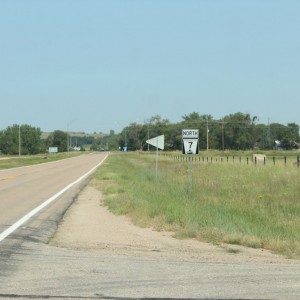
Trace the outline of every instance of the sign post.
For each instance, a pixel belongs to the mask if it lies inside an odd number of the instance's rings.
[[[184,154],[191,155],[200,153],[199,152],[199,130],[197,129],[183,129],[182,132],[183,145],[182,152]],[[192,167],[193,163],[192,156],[189,156],[189,178],[190,192],[192,189]]]
[[[164,149],[164,135],[163,135],[150,139],[145,142],[155,147],[156,147],[156,179],[158,175],[158,149]]]

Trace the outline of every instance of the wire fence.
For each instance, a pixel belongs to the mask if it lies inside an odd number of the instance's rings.
[[[171,159],[177,162],[183,161],[188,161],[192,160],[192,162],[199,163],[211,163],[209,164],[218,163],[230,163],[252,165],[256,166],[259,165],[269,165],[280,166],[285,165],[283,166],[294,165],[300,167],[300,155],[294,156],[271,156],[263,155],[241,156],[234,155],[228,156],[220,156],[198,155],[183,155],[166,153],[162,155]]]

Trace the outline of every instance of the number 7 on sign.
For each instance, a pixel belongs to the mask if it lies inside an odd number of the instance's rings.
[[[183,154],[198,154],[198,139],[185,139],[183,140],[184,144]]]

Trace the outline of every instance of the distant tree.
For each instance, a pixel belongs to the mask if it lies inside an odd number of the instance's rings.
[[[16,125],[7,127],[7,129],[3,130],[1,135],[0,142],[0,150],[5,154],[10,154],[15,155],[19,153],[19,146],[20,146],[21,154],[36,154],[40,152],[42,148],[41,137],[41,132],[40,128],[33,127],[29,125]],[[20,135],[20,140],[19,139],[19,133]]]
[[[183,121],[188,122],[193,121],[197,121],[202,120],[202,119],[199,113],[198,112],[195,112],[191,113],[187,115],[182,116]]]
[[[119,141],[120,135],[115,133],[113,130],[110,130],[110,134],[101,136],[102,137],[95,138],[90,149],[94,151],[111,151],[118,150],[119,146]]]
[[[254,147],[251,137],[250,130],[252,122],[251,116],[248,114],[244,114],[239,112],[234,114],[223,117],[224,121],[225,141],[226,148],[231,149],[242,150],[249,149],[253,149]]]
[[[202,115],[196,111],[182,116],[181,122],[172,124],[167,120],[158,115],[153,116],[142,124],[133,123],[123,129],[121,133],[117,135],[120,147],[127,145],[130,150],[147,150],[148,146],[145,142],[148,138],[152,138],[164,134],[165,136],[165,150],[181,150],[182,146],[182,129],[199,129],[199,144],[202,149],[207,147],[207,137],[209,142],[209,149],[232,149],[236,150],[257,149],[272,149],[275,140],[280,140],[287,150],[297,146],[300,142],[299,137],[299,126],[294,123],[290,123],[286,126],[281,124],[272,124],[268,125],[262,124],[258,124],[260,118],[239,112],[225,116],[220,119],[216,120],[209,114]]]
[[[68,150],[68,134],[65,132],[58,130],[56,130],[48,136],[46,143],[48,147],[56,147],[58,148],[58,152],[67,152]]]
[[[126,147],[130,150],[141,150],[143,147],[144,142],[145,144],[145,136],[143,133],[143,125],[135,123],[131,124],[125,128],[123,130],[120,135],[120,139],[119,142],[121,147]]]
[[[6,130],[3,130],[1,135],[0,146],[1,152],[5,154],[9,154],[13,155],[18,154],[19,150],[19,125],[14,125],[6,128]]]
[[[276,134],[275,136],[274,134],[275,139],[279,140],[281,143],[281,147],[284,149],[289,150],[293,149],[298,148],[297,142],[298,144],[299,140],[299,127],[296,123],[290,123],[286,126],[278,124],[274,125],[275,124],[270,124],[273,126],[271,126],[273,133],[275,130]]]
[[[20,129],[22,145],[22,148],[23,154],[36,154],[41,152],[42,143],[41,142],[41,132],[40,128],[36,128],[29,125],[22,125]]]
[[[295,123],[289,123],[288,122],[287,127],[289,131],[290,137],[291,135],[291,140],[292,140],[298,143],[300,141],[299,138],[299,125],[298,125]]]

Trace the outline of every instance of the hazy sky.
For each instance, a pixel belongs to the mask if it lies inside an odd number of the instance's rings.
[[[28,124],[49,132],[56,129],[89,132],[108,132],[111,128],[118,132],[131,122],[142,122],[157,114],[174,122],[180,121],[183,115],[195,112],[210,114],[216,119],[235,112],[249,113],[259,118],[261,123],[282,123],[295,122],[300,125],[300,0],[293,0],[131,0],[0,0],[0,130],[14,124]]]

